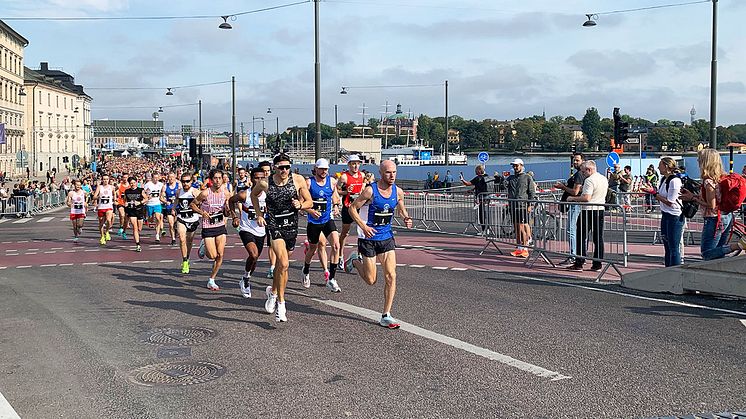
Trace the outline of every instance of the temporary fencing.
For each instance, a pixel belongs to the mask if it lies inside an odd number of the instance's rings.
[[[65,204],[65,190],[54,191],[27,196],[14,196],[4,199],[0,199],[0,215],[5,216],[15,216],[19,218],[32,216],[34,214],[53,208],[61,206]]]

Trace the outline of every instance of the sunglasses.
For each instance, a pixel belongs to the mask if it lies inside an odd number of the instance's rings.
[[[279,170],[289,170],[291,169],[291,165],[279,165],[275,167]]]

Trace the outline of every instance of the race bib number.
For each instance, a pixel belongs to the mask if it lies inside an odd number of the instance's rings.
[[[378,212],[374,213],[374,226],[382,226],[389,225],[391,222],[393,216],[393,212]]]
[[[83,203],[77,202],[73,204],[73,208],[77,210],[82,210],[84,206]]]
[[[209,223],[211,224],[215,224],[221,222],[224,218],[224,214],[221,212],[216,213],[210,214],[209,219]]]
[[[314,200],[313,203],[313,209],[321,213],[325,212],[327,208],[327,200],[325,199],[320,199],[318,200]]]
[[[100,203],[103,204],[108,204],[110,201],[109,197],[103,197],[101,198],[100,199]]]
[[[160,194],[160,192],[156,191],[151,191],[150,195],[152,199],[153,198],[158,198]]]
[[[355,194],[351,194],[349,195],[350,199],[351,202],[355,201],[360,195],[359,193]]]
[[[289,211],[284,213],[283,213],[276,216],[279,227],[288,228],[295,227],[296,223],[294,217],[295,213]]]

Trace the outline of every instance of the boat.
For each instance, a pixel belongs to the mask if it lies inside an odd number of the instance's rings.
[[[400,145],[394,145],[389,148],[381,150],[381,159],[394,161],[398,166],[420,166],[445,165],[445,156],[441,154],[439,155],[434,154],[434,148],[422,145],[417,145],[408,147]],[[467,165],[467,156],[462,153],[451,153],[449,155],[449,165]]]

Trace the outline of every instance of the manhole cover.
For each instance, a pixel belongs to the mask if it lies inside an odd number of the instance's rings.
[[[159,358],[170,358],[191,357],[191,347],[185,347],[159,347],[156,356]]]
[[[141,341],[146,343],[158,345],[181,346],[187,346],[202,343],[216,335],[215,331],[207,328],[197,327],[166,327],[152,330],[141,334]]]
[[[199,361],[180,361],[151,365],[139,368],[131,372],[130,378],[134,383],[147,386],[181,386],[199,384],[217,379],[223,375],[227,369],[221,365],[209,362]]]

